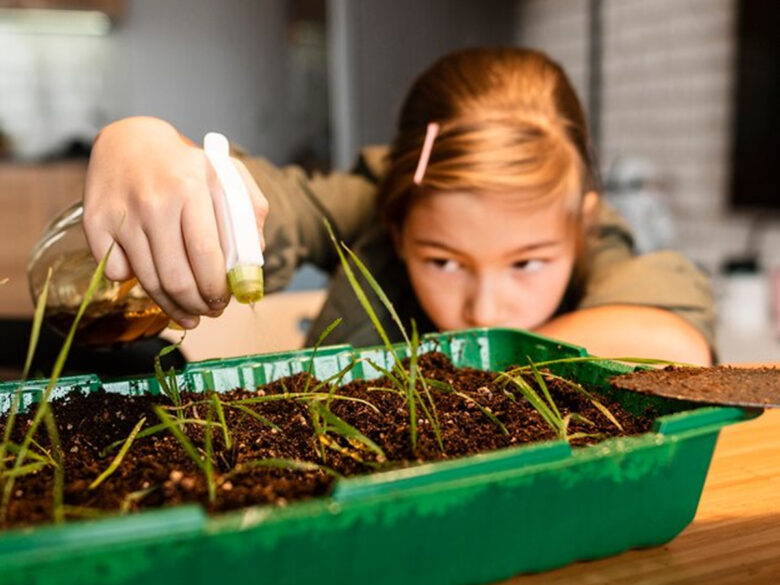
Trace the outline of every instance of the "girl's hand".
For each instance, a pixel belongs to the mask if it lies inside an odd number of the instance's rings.
[[[95,140],[88,167],[84,197],[84,230],[92,253],[99,261],[104,255],[113,241],[117,241],[106,266],[106,276],[113,280],[126,280],[136,276],[146,292],[172,319],[185,328],[195,328],[201,315],[218,316],[227,304],[230,295],[227,287],[225,261],[220,245],[210,188],[214,180],[202,150],[182,137],[173,126],[159,119],[139,117],[121,120],[105,127]],[[242,163],[234,159],[252,199],[263,248],[262,230],[269,204]]]

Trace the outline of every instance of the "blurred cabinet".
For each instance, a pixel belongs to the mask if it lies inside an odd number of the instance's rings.
[[[125,8],[125,0],[0,0],[0,8],[25,8],[48,9],[77,10],[93,10],[102,12],[106,14],[114,20],[118,19],[123,15]]]
[[[58,212],[81,197],[86,173],[86,160],[36,164],[0,163],[0,256],[0,281],[7,278],[7,282],[0,286],[0,318],[19,317],[30,317],[33,312],[33,305],[27,285],[26,266],[30,252],[47,225]]]

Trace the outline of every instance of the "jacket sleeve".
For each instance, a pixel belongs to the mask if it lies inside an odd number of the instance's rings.
[[[664,309],[675,313],[700,331],[712,348],[714,348],[714,302],[708,277],[691,262],[679,253],[668,250],[634,256],[632,249],[633,244],[628,225],[612,210],[604,205],[602,209],[596,236],[590,243],[590,263],[584,289],[578,308],[587,308],[615,304],[648,306]]]
[[[338,263],[338,257],[327,233],[323,220],[328,219],[340,239],[350,244],[374,221],[377,182],[383,171],[385,147],[374,147],[363,150],[352,173],[337,173],[309,176],[301,168],[294,166],[279,168],[262,158],[243,158],[242,160],[269,202],[269,210],[263,234],[266,242],[264,275],[267,292],[279,291],[287,284],[300,264],[308,262],[331,273]]]

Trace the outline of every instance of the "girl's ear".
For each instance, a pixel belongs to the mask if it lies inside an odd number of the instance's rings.
[[[582,197],[581,212],[581,216],[583,221],[583,225],[587,231],[598,221],[599,204],[600,198],[597,192],[593,191],[589,191]]]

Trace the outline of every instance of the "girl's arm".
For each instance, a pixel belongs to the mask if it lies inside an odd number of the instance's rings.
[[[93,255],[99,260],[116,241],[105,272],[109,278],[122,281],[134,276],[167,314],[187,329],[196,326],[200,315],[218,316],[229,299],[225,278],[225,268],[215,220],[205,159],[202,149],[183,136],[169,123],[149,116],[124,119],[106,126],[96,138],[90,159],[84,195],[84,230]],[[278,168],[261,158],[240,157],[233,160],[247,185],[264,248],[267,243],[265,272],[267,292],[282,289],[302,261],[310,261],[328,270],[336,259],[322,222],[322,215],[329,216],[340,237],[348,242],[372,220],[376,187],[369,175],[341,173],[310,177],[297,167]]]
[[[537,333],[583,346],[592,354],[607,357],[634,357],[655,358],[701,365],[712,365],[712,356],[708,342],[700,331],[681,317],[670,311],[653,307],[626,305],[607,305],[577,310],[557,317],[536,329]]]
[[[276,167],[264,158],[240,158],[268,200],[271,211],[264,227],[264,234],[268,249],[264,271],[267,292],[272,292],[284,288],[301,262],[309,262],[328,272],[332,272],[339,263],[338,256],[325,228],[323,217],[330,222],[339,239],[351,245],[357,237],[376,226],[376,200],[378,176],[383,172],[385,147],[375,147],[362,150],[356,171],[309,175],[297,166]]]
[[[92,253],[99,260],[115,241],[106,269],[107,278],[124,281],[135,275],[144,289],[167,314],[185,328],[195,327],[201,314],[216,316],[226,305],[228,297],[225,275],[225,261],[221,250],[209,184],[210,178],[202,149],[180,135],[176,129],[165,121],[148,117],[134,117],[112,123],[101,131],[93,145],[85,183],[83,227]],[[258,228],[261,232],[268,208],[267,203],[242,165],[237,164],[252,197]]]

